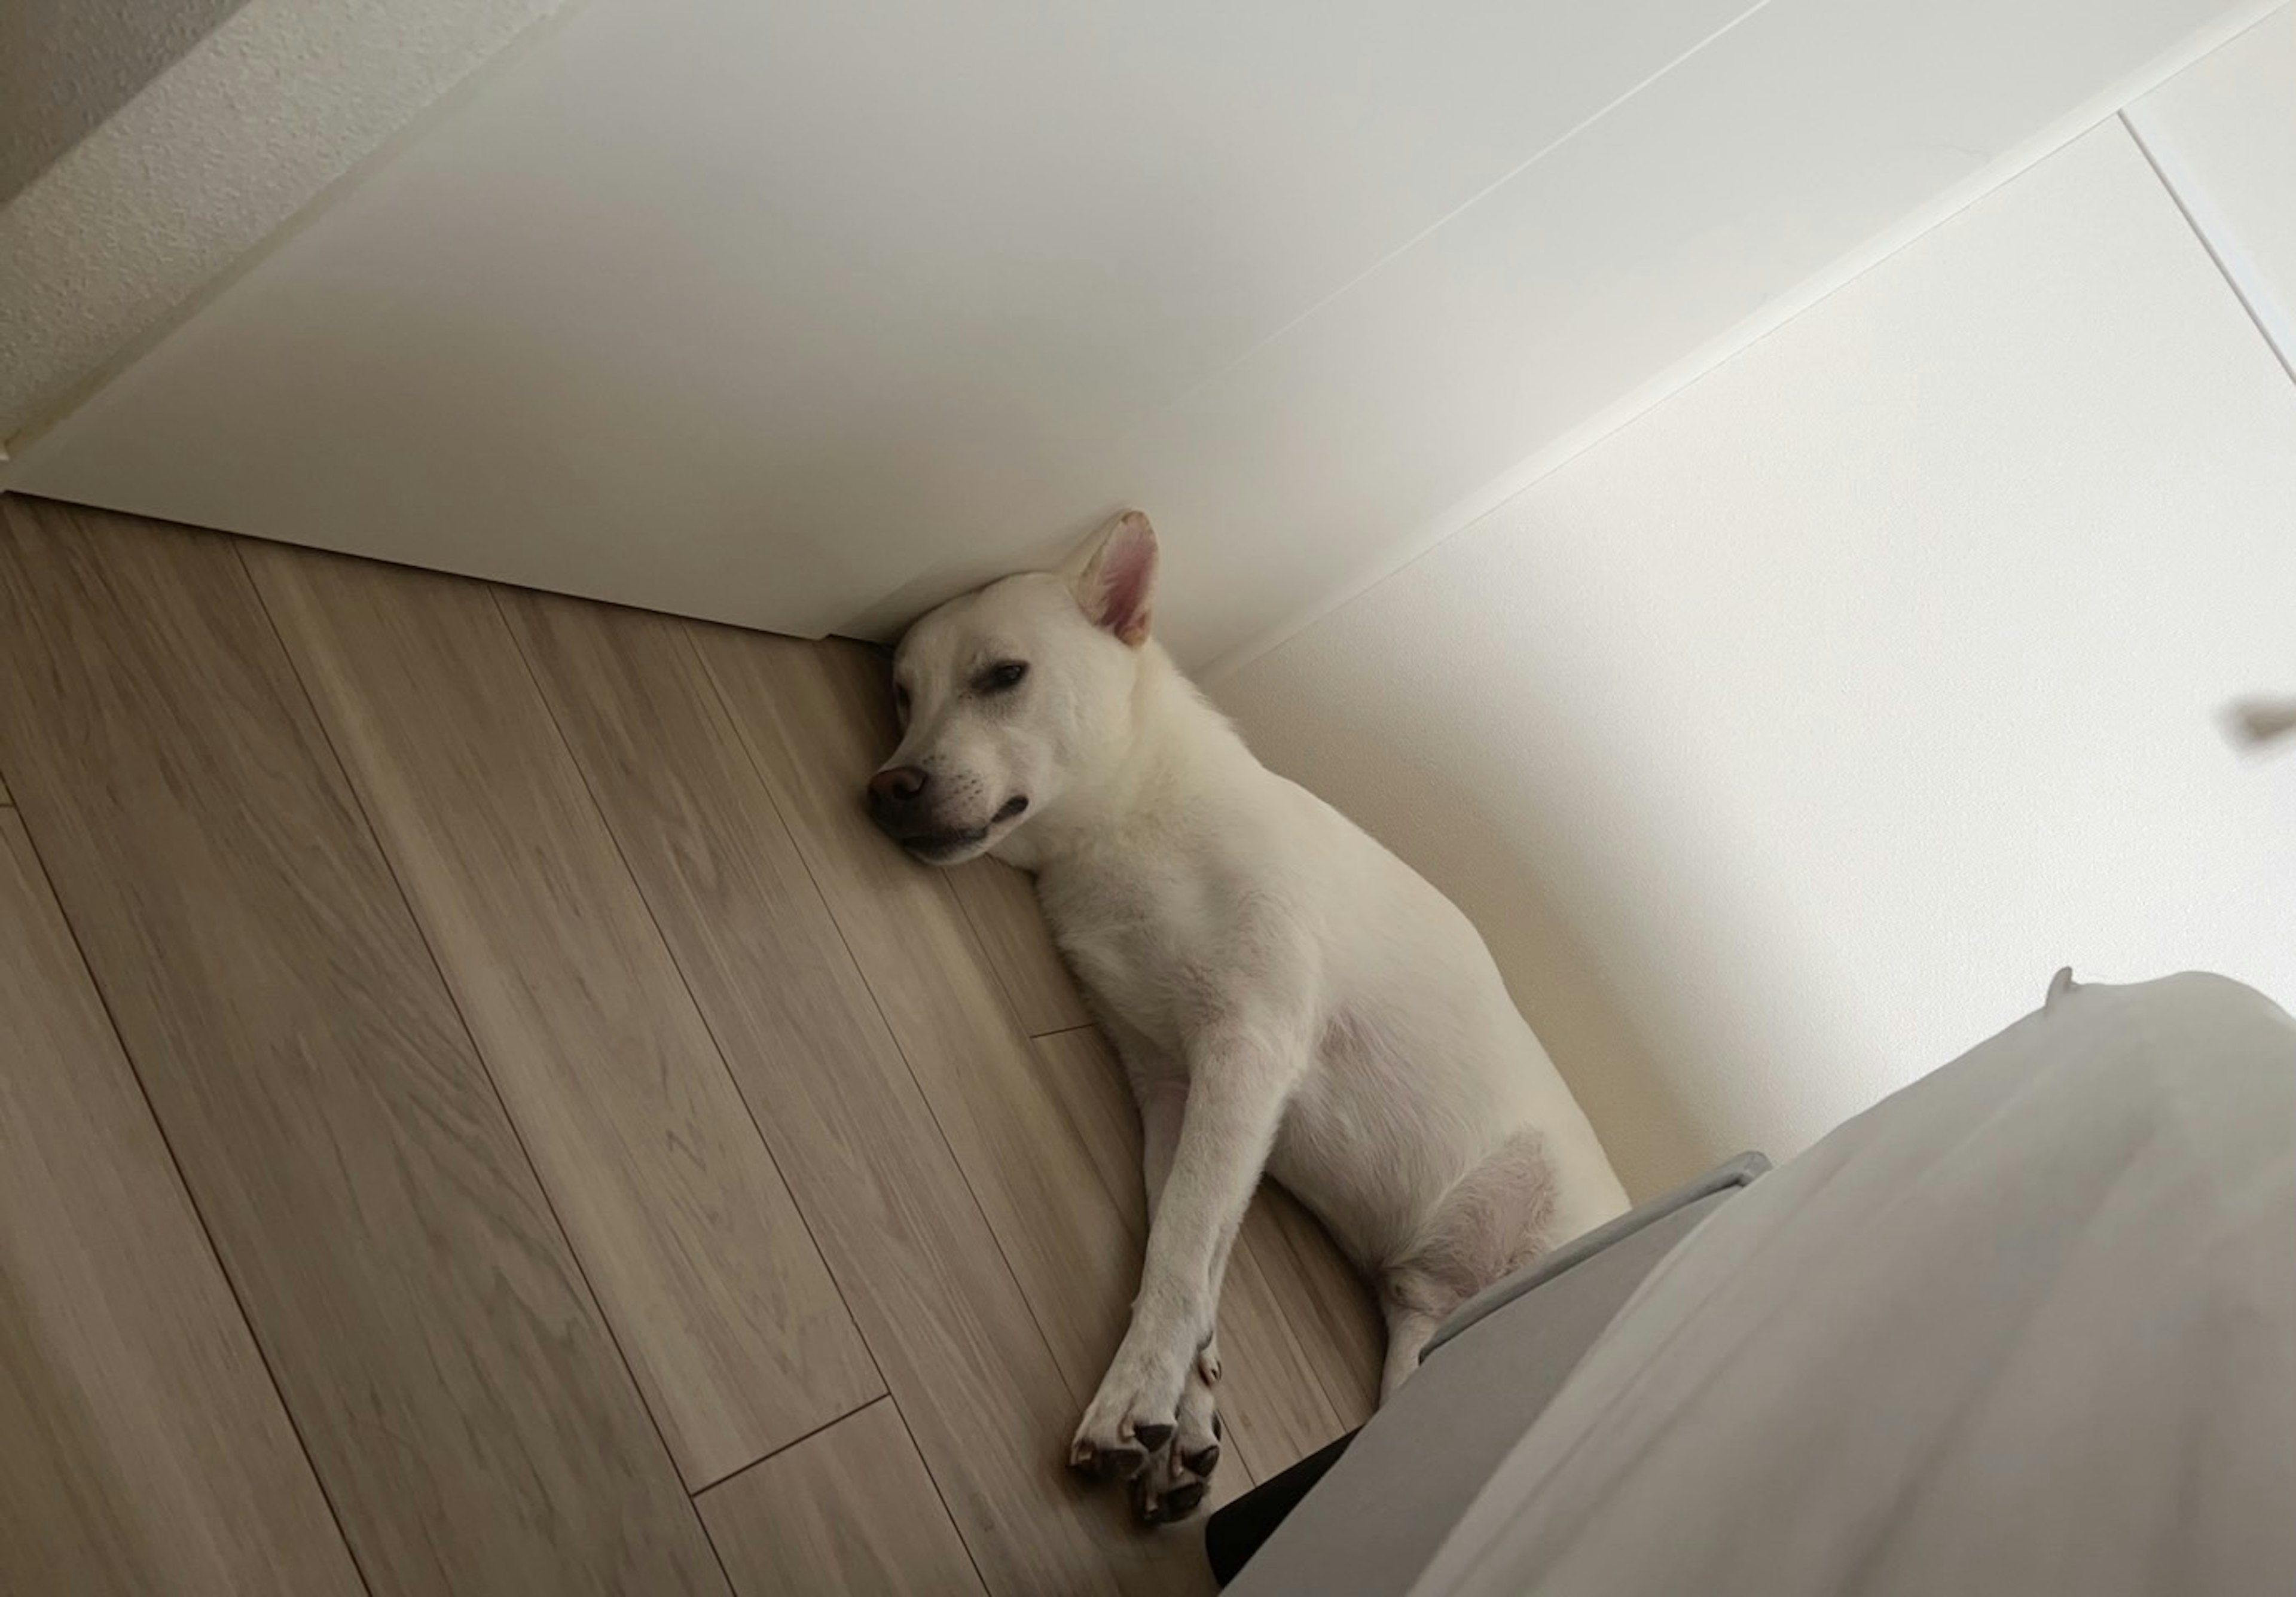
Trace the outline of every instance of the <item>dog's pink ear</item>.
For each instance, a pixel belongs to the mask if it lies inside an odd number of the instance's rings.
[[[1078,602],[1089,618],[1131,647],[1140,647],[1149,635],[1158,553],[1157,540],[1147,517],[1137,512],[1127,512],[1099,534],[1074,585]]]

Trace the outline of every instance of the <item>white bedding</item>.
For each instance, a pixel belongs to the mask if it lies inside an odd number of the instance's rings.
[[[2046,1009],[1860,1118],[1728,1204],[1652,1275],[1480,1496],[1413,1588],[1423,1597],[1619,1597],[1677,1593],[1702,1597],[2011,1597],[2296,1593],[2296,1022],[2251,991],[2214,978],[2189,976],[2136,987],[2056,988]]]

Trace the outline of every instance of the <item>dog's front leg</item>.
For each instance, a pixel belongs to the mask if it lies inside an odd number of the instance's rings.
[[[1128,1477],[1145,1466],[1149,1454],[1170,1441],[1191,1365],[1213,1339],[1219,1283],[1230,1249],[1267,1158],[1286,1102],[1307,1065],[1307,1049],[1293,1028],[1262,1026],[1218,1028],[1189,1048],[1189,1083],[1177,1142],[1152,1214],[1142,1278],[1128,1331],[1071,1444],[1071,1466],[1102,1475]]]
[[[1177,1430],[1166,1445],[1150,1450],[1147,1464],[1132,1478],[1132,1495],[1136,1511],[1145,1523],[1165,1523],[1185,1519],[1202,1503],[1221,1455],[1221,1429],[1215,1390],[1221,1372],[1217,1336],[1200,1349],[1186,1374],[1176,1416]],[[1128,1069],[1132,1070],[1143,1127],[1143,1170],[1151,1224],[1161,1203],[1178,1147],[1188,1094],[1185,1076],[1157,1074],[1135,1069],[1128,1056]]]

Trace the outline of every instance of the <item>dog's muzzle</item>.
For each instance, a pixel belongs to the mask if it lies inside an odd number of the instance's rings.
[[[1029,807],[1029,798],[1017,795],[1007,799],[982,826],[955,827],[937,824],[931,810],[933,800],[931,774],[922,767],[904,766],[881,769],[867,782],[867,803],[872,818],[880,828],[917,858],[935,863],[976,850],[996,827],[1021,815]]]

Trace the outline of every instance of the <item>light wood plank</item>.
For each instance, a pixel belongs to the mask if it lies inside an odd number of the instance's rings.
[[[1332,1405],[1342,1431],[1362,1425],[1375,1409],[1385,1347],[1385,1330],[1369,1286],[1343,1256],[1319,1223],[1292,1194],[1273,1183],[1264,1185],[1258,1205],[1283,1245],[1267,1238],[1255,1246],[1255,1255],[1268,1272],[1271,1291],[1284,1306],[1285,1314]]]
[[[1030,877],[998,861],[983,857],[949,872],[952,887],[1023,1029],[1034,1037],[1091,1024],[1092,1018],[1080,990],[1053,941],[1044,921]]]
[[[130,1596],[356,1593],[362,1590],[347,1551],[15,814],[0,812],[0,1567],[9,1589]]]
[[[1223,1290],[1224,1378],[1221,1401],[1223,1412],[1235,1415],[1229,1427],[1242,1442],[1261,1478],[1271,1478],[1351,1429],[1362,1417],[1347,1415],[1331,1400],[1332,1376],[1325,1367],[1337,1355],[1327,1343],[1300,1328],[1312,1324],[1294,1295],[1298,1285],[1281,1252],[1286,1246],[1272,1208],[1282,1195],[1264,1182],[1239,1231]]]
[[[1107,1590],[1112,1577],[1078,1515],[1079,1495],[1060,1461],[1077,1409],[1015,1281],[768,790],[680,622],[543,594],[504,593],[504,610],[654,913],[777,1158],[960,1528],[996,1593]]]
[[[691,1489],[708,1485],[882,1393],[873,1364],[485,585],[278,545],[248,545],[249,566],[403,883],[594,1289]]]
[[[1013,1015],[943,874],[911,862],[867,823],[859,800],[863,782],[894,741],[880,659],[858,645],[808,643],[694,624],[692,633],[897,1041],[979,1200],[1079,1404],[1094,1391],[1119,1341],[1134,1288],[1124,1219],[1102,1184],[1092,1157]]]
[[[1086,1027],[1033,1038],[1041,1078],[1059,1102],[1084,1144],[1095,1175],[1122,1220],[1129,1245],[1128,1262],[1136,1266],[1138,1247],[1144,1240],[1147,1220],[1140,1118],[1132,1091],[1109,1044],[1095,1028]]]
[[[831,1592],[854,1597],[947,1597],[983,1592],[981,1583],[892,1402],[878,1402],[701,1495],[699,1501],[706,1525],[740,1597],[808,1597]]]
[[[0,754],[62,904],[363,1571],[375,1593],[724,1593],[724,1579],[394,883],[230,544],[218,538],[12,496],[0,499]]]

